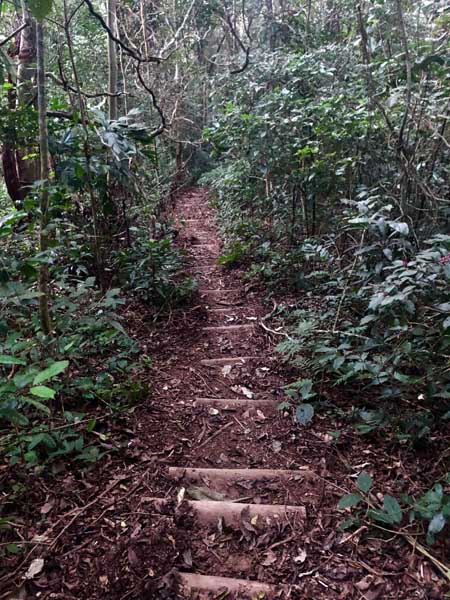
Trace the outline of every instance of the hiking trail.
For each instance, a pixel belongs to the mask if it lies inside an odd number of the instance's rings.
[[[271,425],[277,411],[279,386],[284,383],[275,381],[270,372],[273,359],[264,331],[258,326],[257,317],[265,313],[259,301],[246,302],[244,285],[233,272],[226,277],[216,263],[220,250],[212,211],[208,206],[206,194],[201,190],[192,190],[183,195],[176,207],[176,221],[181,230],[180,243],[189,248],[192,255],[193,275],[198,280],[202,309],[206,310],[206,323],[201,329],[201,343],[208,351],[195,367],[204,383],[203,389],[185,398],[186,403],[204,409],[212,419],[225,423],[212,434],[205,435],[183,465],[169,467],[169,474],[181,488],[179,500],[183,498],[200,525],[225,527],[230,526],[247,532],[249,540],[265,534],[264,530],[285,529],[292,538],[292,532],[301,530],[307,515],[306,505],[317,495],[315,477],[307,467],[292,468],[292,459],[282,454],[261,457],[261,449],[246,446],[246,452],[240,452],[241,441],[256,427],[260,439],[272,450]],[[226,569],[219,555],[207,573],[192,570],[179,575],[186,596],[193,592],[220,594],[225,589],[242,597],[289,594],[289,586],[234,576],[237,572],[243,574],[254,559],[251,553],[261,554],[257,543],[246,555],[230,556],[223,562],[232,564]],[[204,467],[205,459],[213,466]],[[199,456],[201,451],[206,452],[206,457]],[[268,562],[273,559],[269,549]],[[283,540],[271,548],[283,544]]]

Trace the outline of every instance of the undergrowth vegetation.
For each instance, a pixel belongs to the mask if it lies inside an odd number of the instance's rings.
[[[98,423],[144,398],[149,389],[135,377],[150,358],[141,355],[138,344],[123,317],[126,303],[141,302],[152,318],[189,298],[196,284],[182,275],[185,255],[174,246],[170,226],[163,213],[170,200],[172,162],[168,161],[166,174],[162,177],[157,167],[156,148],[150,125],[145,123],[142,111],[135,108],[113,122],[98,108],[87,113],[88,124],[57,118],[49,124],[49,144],[53,167],[44,191],[41,179],[32,183],[24,198],[11,201],[3,187],[0,196],[0,238],[3,250],[0,260],[0,453],[13,464],[20,464],[26,468],[50,464],[62,456],[87,463],[97,460],[109,446],[105,434],[96,430]],[[17,111],[2,110],[0,129],[6,141],[13,131],[18,144],[36,144],[36,111],[32,105]],[[0,105],[7,107],[15,88],[9,83],[4,83],[0,96]],[[45,192],[47,200],[45,232],[46,244],[42,245],[42,196]],[[61,111],[72,108],[57,96],[49,101]],[[49,323],[42,319],[42,302],[46,298]],[[32,162],[37,155],[31,147],[27,161]],[[46,281],[42,286],[43,269]]]
[[[450,374],[449,363],[450,325],[449,281],[450,277],[449,180],[449,87],[448,10],[433,3],[376,2],[334,13],[336,28],[317,20],[311,41],[299,51],[293,42],[291,52],[278,48],[261,55],[251,69],[215,94],[215,116],[204,134],[218,165],[202,177],[217,207],[227,245],[219,261],[226,266],[245,265],[247,278],[262,281],[276,298],[288,294],[289,300],[271,314],[284,324],[278,351],[299,370],[301,378],[287,387],[289,402],[297,404],[297,419],[304,424],[310,421],[327,387],[350,390],[361,398],[350,410],[359,435],[392,435],[396,442],[422,448],[450,419]],[[419,503],[439,495],[435,510],[415,509],[430,520],[429,541],[448,521],[448,498],[439,482]],[[400,523],[401,517],[380,517],[386,523]]]

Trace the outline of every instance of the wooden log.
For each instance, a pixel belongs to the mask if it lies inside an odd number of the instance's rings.
[[[207,398],[197,398],[194,403],[194,406],[202,406],[216,408],[226,411],[227,410],[233,411],[238,410],[258,409],[273,412],[277,411],[278,402],[274,400],[260,399],[237,398],[229,399]]]
[[[200,364],[204,366],[216,367],[226,365],[231,365],[244,364],[251,360],[256,360],[261,359],[261,357],[255,356],[245,356],[241,357],[231,357],[225,358],[205,359],[201,360]]]
[[[262,594],[271,597],[276,595],[283,591],[288,591],[288,586],[281,585],[277,586],[256,581],[247,580],[191,573],[179,573],[178,577],[184,593],[187,597],[194,592],[200,592],[199,600],[205,600],[226,590],[230,593],[236,594],[239,599],[255,598]]]
[[[197,500],[188,500],[186,501],[195,514],[200,524],[210,525],[217,523],[218,519],[222,517],[227,525],[238,527],[241,521],[241,515],[243,510],[248,511],[249,518],[257,517],[256,524],[262,524],[284,519],[286,515],[297,517],[303,520],[306,518],[306,510],[304,506],[297,506],[269,504],[248,504],[223,501]]]
[[[213,484],[217,482],[259,481],[276,480],[282,480],[284,481],[299,478],[314,480],[316,477],[315,473],[308,468],[292,470],[286,469],[251,469],[239,468],[235,469],[176,467],[169,467],[169,476],[177,480],[184,479],[184,480],[197,482],[207,478]]]
[[[238,331],[245,331],[254,330],[255,326],[252,324],[239,324],[235,325],[215,326],[207,326],[202,328],[202,331],[207,332],[231,333]]]

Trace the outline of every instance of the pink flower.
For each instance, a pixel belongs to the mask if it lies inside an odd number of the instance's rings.
[[[446,264],[450,263],[450,254],[444,256],[439,259],[439,262],[442,264]]]

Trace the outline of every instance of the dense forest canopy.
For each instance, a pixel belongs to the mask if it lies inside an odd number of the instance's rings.
[[[225,245],[218,262],[226,269],[243,269],[247,285],[257,285],[275,306],[266,325],[277,336],[279,356],[293,366],[298,376],[287,383],[285,407],[291,407],[300,423],[307,424],[318,410],[326,389],[350,390],[364,398],[365,407],[354,409],[351,417],[360,436],[380,432],[412,451],[421,452],[433,438],[445,439],[450,410],[450,8],[445,0],[77,0],[0,0],[0,448],[3,460],[23,475],[36,468],[49,469],[62,457],[79,465],[92,465],[107,453],[94,429],[149,392],[138,375],[153,357],[144,355],[124,316],[130,306],[145,307],[157,327],[163,327],[174,311],[195,299],[198,282],[186,273],[186,252],[173,242],[178,234],[169,214],[183,189],[194,184],[207,187]],[[414,505],[410,518],[423,527],[424,543],[433,544],[450,519],[445,460],[441,471],[415,499],[405,494],[402,507]],[[397,502],[371,515],[390,528],[399,524]],[[342,509],[363,502],[354,495],[343,499]],[[19,548],[13,538],[7,540],[11,554]]]

